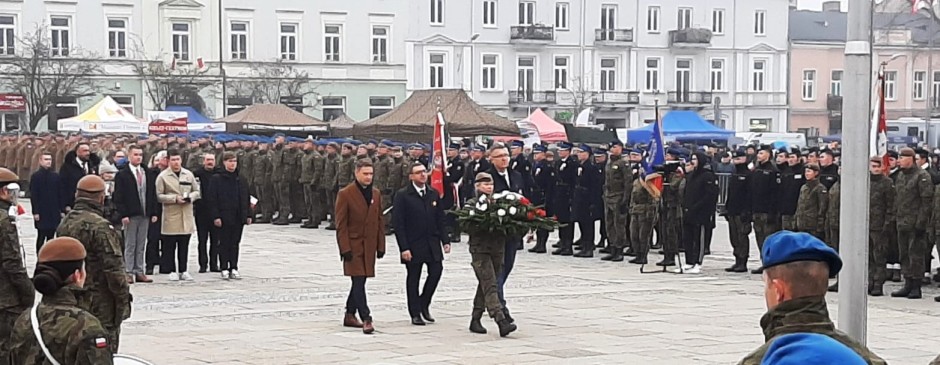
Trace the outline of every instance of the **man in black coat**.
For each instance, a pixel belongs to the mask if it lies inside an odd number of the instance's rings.
[[[150,225],[158,220],[157,208],[158,204],[155,190],[155,176],[142,165],[143,151],[139,146],[131,146],[128,150],[129,163],[118,171],[114,180],[115,187],[112,199],[124,228],[125,251],[124,258],[129,282],[137,282],[148,283],[153,281],[145,274],[145,257]]]
[[[594,238],[595,234],[595,220],[602,215],[603,204],[602,199],[603,188],[601,180],[602,173],[592,161],[593,152],[590,146],[583,144],[577,149],[578,161],[572,204],[572,220],[577,223],[580,233],[580,251],[573,256],[587,258],[593,257],[595,246]]]
[[[88,143],[83,142],[78,144],[74,150],[67,153],[64,158],[59,173],[61,181],[62,196],[64,200],[64,210],[70,210],[74,202],[76,189],[78,181],[87,174],[98,174],[98,166],[100,163],[100,157],[96,154],[92,154]]]
[[[219,272],[218,260],[219,258],[218,250],[220,239],[218,229],[213,223],[214,218],[210,213],[210,202],[206,199],[201,199],[194,202],[194,212],[198,237],[199,269],[199,273],[205,273],[207,268],[213,272]],[[205,192],[210,188],[210,183],[214,175],[219,172],[216,166],[216,158],[214,154],[206,152],[203,156],[203,165],[192,172],[200,183],[200,191]]]
[[[556,162],[555,170],[557,179],[553,192],[552,202],[554,214],[559,222],[566,225],[559,228],[559,240],[557,249],[551,253],[554,255],[571,256],[573,253],[572,246],[574,242],[574,229],[571,206],[575,184],[577,176],[578,164],[577,159],[571,155],[572,144],[566,142],[562,142],[558,144],[558,150],[559,158]]]
[[[61,213],[64,207],[60,177],[52,168],[53,157],[51,153],[43,152],[40,157],[40,167],[31,177],[29,186],[35,227],[38,231],[36,245],[37,252],[47,240],[54,238],[56,229],[61,221]]]
[[[401,261],[407,268],[406,289],[409,314],[413,325],[423,325],[434,320],[429,311],[429,306],[442,274],[444,253],[450,253],[451,246],[445,232],[444,217],[440,193],[427,185],[427,168],[419,162],[412,164],[409,173],[410,183],[396,193],[394,197],[393,207],[394,231],[401,254]],[[419,293],[419,285],[422,268],[426,265],[428,274],[423,290]]]
[[[222,279],[241,279],[238,269],[240,243],[245,225],[251,225],[253,215],[250,204],[248,189],[248,183],[238,174],[237,153],[230,151],[222,153],[224,169],[209,175],[208,189],[203,191],[206,202],[207,214],[218,235],[218,246],[215,250]],[[214,161],[214,156],[207,154],[207,161],[210,155]],[[209,164],[203,166],[208,168]]]
[[[804,174],[805,167],[800,161],[800,152],[798,148],[792,148],[787,155],[786,167],[778,165],[781,174],[780,193],[779,207],[781,218],[781,228],[785,230],[797,231],[795,216],[801,188],[805,184],[806,180]],[[786,152],[785,149],[780,151]]]
[[[505,147],[499,145],[490,149],[490,157],[492,166],[488,173],[490,173],[494,181],[494,193],[507,192],[511,192],[522,194],[527,191],[526,180],[520,173],[509,168],[510,162],[509,150]],[[513,321],[509,314],[509,311],[506,305],[504,293],[504,286],[507,279],[513,268],[517,252],[517,248],[522,245],[522,236],[508,238],[505,245],[504,262],[503,268],[497,279],[499,299],[502,303],[505,317],[511,322]]]
[[[546,159],[546,153],[548,152],[544,146],[537,146],[533,148],[534,155],[533,176],[535,183],[530,191],[532,196],[528,197],[534,206],[543,206],[548,217],[555,215],[554,214],[552,202],[555,184],[555,172],[553,162]],[[550,231],[542,229],[540,229],[535,232],[537,238],[535,247],[529,249],[529,252],[538,253],[547,253],[546,245]]]
[[[712,220],[715,214],[718,197],[720,192],[717,177],[712,171],[708,156],[702,152],[695,152],[691,158],[692,171],[688,172],[686,177],[682,203],[683,213],[683,236],[685,243],[686,264],[693,267],[684,271],[690,273],[700,273],[704,252],[704,243],[707,230],[713,229]]]
[[[747,266],[750,247],[749,235],[751,231],[751,197],[748,191],[748,180],[750,173],[748,166],[747,153],[742,149],[733,152],[732,161],[734,165],[734,171],[729,179],[724,216],[728,222],[729,236],[735,259],[735,264],[724,270],[728,272],[743,273],[748,271]]]
[[[444,189],[443,196],[440,203],[442,210],[446,211],[454,208],[457,204],[457,194],[456,185],[464,176],[464,163],[458,155],[460,145],[452,142],[447,149],[448,168],[444,180]],[[460,242],[460,233],[457,224],[456,216],[452,215],[446,215],[444,219],[446,239],[450,242],[455,243]]]

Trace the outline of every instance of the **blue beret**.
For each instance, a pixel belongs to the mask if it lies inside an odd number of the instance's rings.
[[[471,148],[474,151],[481,152],[485,152],[486,150],[486,148],[484,146],[480,145],[476,145]]]
[[[671,147],[666,150],[667,155],[668,154],[674,155],[676,156],[680,156],[684,154],[684,152],[682,149],[674,147]]]
[[[853,350],[847,346],[828,336],[814,333],[792,333],[773,339],[762,360],[760,365],[821,365],[828,364],[851,365],[864,365],[868,363]]]
[[[624,146],[622,142],[618,140],[616,140],[609,143],[608,148],[612,148],[616,146],[624,147],[622,146]]]
[[[543,153],[547,151],[546,147],[542,145],[537,145],[533,148],[533,152],[538,153]]]
[[[277,138],[278,137],[284,137],[286,136],[282,133],[278,132],[273,135],[273,137]]]
[[[835,278],[843,266],[841,259],[836,251],[814,236],[807,233],[799,233],[784,230],[773,234],[766,239],[761,252],[762,260],[762,269],[797,261],[816,261],[828,263],[829,268],[829,277]]]
[[[559,143],[558,144],[558,149],[561,150],[569,150],[573,148],[573,146],[571,143],[567,142],[561,142]]]
[[[607,150],[603,148],[599,147],[595,149],[594,150],[594,155],[597,156],[605,155],[607,154]]]
[[[511,143],[511,147],[514,148],[523,148],[525,144],[523,141],[519,140],[513,140]]]
[[[460,149],[461,145],[457,143],[451,143],[448,145],[448,149]]]
[[[577,148],[584,152],[591,153],[592,153],[592,148],[588,145],[583,143]]]
[[[387,139],[384,139],[379,142],[379,146],[389,146],[389,147],[394,145],[394,141],[393,143],[392,141]]]
[[[645,153],[645,149],[641,147],[636,147],[630,150],[631,155],[632,154],[637,154],[642,155]]]
[[[366,143],[369,144],[378,144],[376,140],[375,139],[371,139]]]

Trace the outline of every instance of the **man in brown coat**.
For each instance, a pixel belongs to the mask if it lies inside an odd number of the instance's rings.
[[[335,207],[335,220],[337,241],[344,266],[344,275],[351,277],[352,287],[346,303],[346,313],[343,326],[361,328],[365,334],[372,334],[374,330],[365,292],[366,279],[375,276],[375,262],[384,256],[386,250],[383,219],[382,218],[382,196],[380,191],[372,187],[374,170],[371,160],[363,159],[356,162],[355,173],[355,181],[342,188],[337,195]],[[363,322],[361,324],[356,316],[357,311]]]

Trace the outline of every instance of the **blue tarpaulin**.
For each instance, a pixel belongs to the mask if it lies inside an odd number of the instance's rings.
[[[199,124],[208,123],[213,123],[213,121],[201,114],[193,108],[188,106],[166,106],[166,111],[186,112],[188,115],[188,123],[192,124],[193,123]]]
[[[733,131],[725,130],[715,126],[705,120],[694,111],[689,111],[678,110],[669,112],[663,117],[662,128],[663,135],[669,140],[686,140],[690,139],[703,140],[726,140],[734,135]],[[648,143],[653,132],[654,125],[651,124],[646,126],[634,129],[627,130],[628,144],[644,143]]]

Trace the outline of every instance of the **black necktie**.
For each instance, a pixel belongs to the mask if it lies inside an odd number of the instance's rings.
[[[419,190],[419,195],[423,198],[425,196],[425,192],[424,189],[420,189],[422,190]]]

